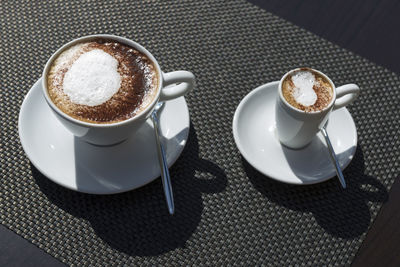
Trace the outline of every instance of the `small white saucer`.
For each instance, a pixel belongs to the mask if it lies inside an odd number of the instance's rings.
[[[236,144],[244,158],[256,169],[265,175],[282,182],[293,184],[311,184],[323,182],[337,175],[330,159],[325,142],[321,133],[318,133],[311,143],[302,149],[294,150],[281,145],[276,135],[275,120],[275,104],[279,82],[276,81],[260,86],[248,94],[241,102],[236,110],[233,121],[233,133]],[[341,108],[331,113],[327,129],[328,133],[337,156],[342,170],[347,167],[353,157],[356,150],[357,142],[357,134],[355,125],[351,115],[346,108]]]
[[[160,176],[160,169],[155,142],[155,137],[152,123],[148,120],[136,134],[127,140],[117,145],[106,147],[102,147],[91,145],[74,137],[57,119],[48,106],[42,94],[41,78],[33,86],[23,101],[19,116],[19,135],[23,149],[34,166],[49,179],[60,185],[75,191],[96,194],[110,194],[128,191],[145,185]],[[160,126],[163,137],[162,141],[166,148],[166,155],[168,166],[172,166],[181,153],[187,141],[189,130],[189,113],[185,99],[181,97],[175,100],[167,101],[160,115]]]

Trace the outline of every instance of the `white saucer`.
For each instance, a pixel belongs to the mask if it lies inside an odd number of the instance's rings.
[[[265,175],[282,182],[293,184],[312,184],[322,182],[336,176],[335,170],[330,160],[325,142],[321,133],[318,134],[309,145],[302,149],[298,150],[293,150],[281,145],[276,136],[275,121],[275,104],[277,93],[278,82],[276,81],[261,86],[252,91],[243,99],[236,110],[233,121],[233,133],[236,144],[244,158],[256,169]],[[331,113],[327,129],[329,135],[333,146],[336,153],[342,170],[347,167],[353,157],[356,150],[357,142],[357,134],[355,125],[352,117],[346,108],[341,108]]]
[[[76,191],[95,194],[110,194],[128,191],[145,185],[160,176],[160,169],[155,142],[155,137],[152,123],[148,120],[136,134],[127,140],[117,145],[108,147],[102,147],[91,145],[74,137],[57,119],[53,114],[42,96],[41,78],[34,85],[24,99],[19,116],[19,135],[23,149],[34,166],[49,179],[62,186]],[[181,153],[187,141],[189,130],[189,114],[185,99],[183,97],[173,100],[167,101],[160,115],[160,126],[166,151],[168,166],[172,166]]]

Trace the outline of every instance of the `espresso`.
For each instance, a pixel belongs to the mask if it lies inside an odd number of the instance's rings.
[[[333,97],[333,89],[331,83],[324,77],[318,73],[310,69],[304,68],[292,73],[285,78],[282,83],[282,92],[285,99],[291,106],[306,112],[314,112],[322,110],[328,106],[331,102]]]
[[[154,63],[143,53],[132,47],[113,40],[100,38],[89,41],[75,44],[62,52],[53,62],[47,75],[47,84],[49,97],[55,105],[66,114],[81,121],[93,123],[114,123],[131,118],[138,114],[150,104],[156,95],[159,82],[159,78]]]

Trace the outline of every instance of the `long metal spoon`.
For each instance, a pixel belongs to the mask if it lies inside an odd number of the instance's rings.
[[[160,165],[162,182],[166,200],[168,207],[169,212],[172,216],[175,210],[174,206],[174,202],[172,189],[170,177],[167,163],[165,154],[165,150],[160,140],[159,127],[159,120],[157,114],[160,109],[163,106],[164,102],[158,102],[155,107],[154,111],[153,111],[151,116],[153,123],[156,140],[158,157]]]
[[[337,157],[331,144],[330,139],[326,130],[326,125],[328,124],[325,124],[321,129],[322,134],[324,137],[327,144],[331,159],[335,167],[337,176],[338,177],[341,184],[344,189],[346,188],[346,183],[338,161]]]

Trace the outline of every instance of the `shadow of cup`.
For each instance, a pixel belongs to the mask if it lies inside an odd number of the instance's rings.
[[[242,158],[242,162],[246,173],[254,187],[268,200],[279,206],[307,214],[311,212],[319,226],[333,236],[349,239],[355,238],[366,232],[371,222],[371,216],[368,202],[384,202],[388,199],[388,194],[387,190],[381,182],[376,178],[365,174],[365,168],[362,150],[358,146],[355,156],[349,166],[344,171],[348,187],[344,191],[339,185],[337,179],[332,179],[323,183],[303,186],[284,184],[269,178],[260,173]]]
[[[49,201],[70,215],[66,215],[70,219],[61,221],[59,227],[63,229],[69,229],[80,236],[79,240],[74,239],[73,243],[78,241],[83,247],[88,242],[96,242],[96,236],[112,248],[124,253],[134,256],[153,256],[162,254],[180,247],[184,247],[186,242],[195,230],[200,221],[203,208],[202,199],[202,193],[219,193],[226,187],[227,179],[225,172],[213,162],[199,157],[199,146],[195,129],[191,125],[188,141],[182,155],[170,169],[176,212],[173,216],[169,215],[166,205],[160,179],[136,190],[114,195],[93,195],[72,191],[59,186],[47,179],[31,164],[32,174],[41,190],[45,194]],[[70,216],[81,218],[90,223],[89,228],[84,222],[79,223],[71,229],[70,222],[76,220]],[[85,171],[81,173],[83,180]],[[70,238],[65,242],[71,242]],[[94,230],[95,236],[91,234]]]

